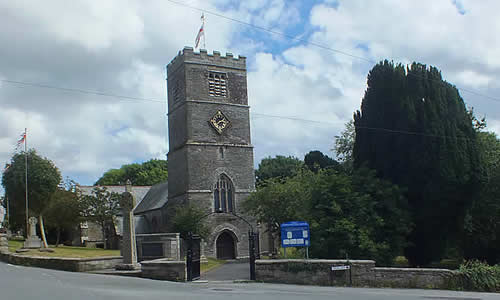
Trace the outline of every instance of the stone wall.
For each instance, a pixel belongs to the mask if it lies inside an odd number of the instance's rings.
[[[375,261],[369,260],[306,260],[284,259],[282,260],[256,260],[256,279],[260,281],[280,283],[336,286],[357,286],[383,287],[406,288],[447,288],[449,281],[457,272],[446,269],[402,268],[383,268],[375,267]],[[351,265],[351,273],[347,270],[330,271],[332,266],[340,266],[343,265]]]
[[[448,280],[452,278],[456,271],[445,269],[412,268],[384,268],[378,267],[374,269],[374,285],[381,287],[408,288],[444,288],[448,285]]]
[[[256,280],[267,282],[315,285],[332,285],[341,286],[350,285],[352,280],[352,286],[368,286],[374,277],[374,273],[375,261],[369,260],[329,260],[317,259],[313,260],[282,259],[278,260],[256,260]],[[350,265],[352,270],[331,271],[331,266],[343,266]]]
[[[156,259],[158,260],[146,261],[141,262],[141,268],[142,270],[141,277],[145,278],[161,280],[178,281],[186,281],[186,261],[173,261],[165,259]]]
[[[113,268],[118,264],[123,262],[122,256],[89,258],[69,258],[47,257],[38,257],[15,254],[0,254],[0,260],[11,264],[43,268],[66,271],[79,272],[86,272]]]
[[[149,260],[160,258],[168,258],[171,260],[180,260],[182,255],[181,250],[181,241],[179,233],[161,233],[159,234],[137,234],[136,238],[138,261]]]

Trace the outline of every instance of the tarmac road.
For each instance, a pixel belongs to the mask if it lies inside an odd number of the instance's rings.
[[[201,280],[216,281],[239,280],[250,280],[250,267],[248,261],[243,262],[237,261],[229,261],[214,269],[207,272],[201,274]]]
[[[87,300],[104,299],[109,300],[116,299],[125,300],[132,299],[136,300],[173,299],[228,299],[247,300],[254,299],[265,300],[326,299],[330,300],[335,299],[347,300],[362,299],[384,300],[389,299],[415,299],[458,300],[500,299],[500,294],[477,293],[427,290],[376,289],[358,288],[344,288],[252,283],[177,283],[136,278],[91,274],[66,272],[18,266],[0,263],[0,300],[55,300],[64,299]]]

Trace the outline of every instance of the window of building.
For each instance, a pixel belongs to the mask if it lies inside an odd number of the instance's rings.
[[[214,208],[215,212],[232,212],[234,207],[234,189],[231,181],[226,175],[221,175],[218,180],[214,187]]]
[[[227,76],[225,73],[211,72],[210,72],[208,76],[209,88],[209,95],[215,97],[226,97],[227,95]]]

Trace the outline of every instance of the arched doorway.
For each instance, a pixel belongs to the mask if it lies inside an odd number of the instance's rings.
[[[229,232],[225,231],[221,233],[217,239],[216,244],[216,251],[217,259],[235,259],[235,242],[233,237]]]

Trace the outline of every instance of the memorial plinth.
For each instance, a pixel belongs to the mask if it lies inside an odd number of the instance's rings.
[[[25,241],[23,247],[23,248],[28,249],[36,249],[41,248],[42,243],[41,242],[40,238],[37,236],[36,231],[36,226],[38,222],[37,218],[33,217],[30,217],[28,222],[29,224],[28,237]]]

